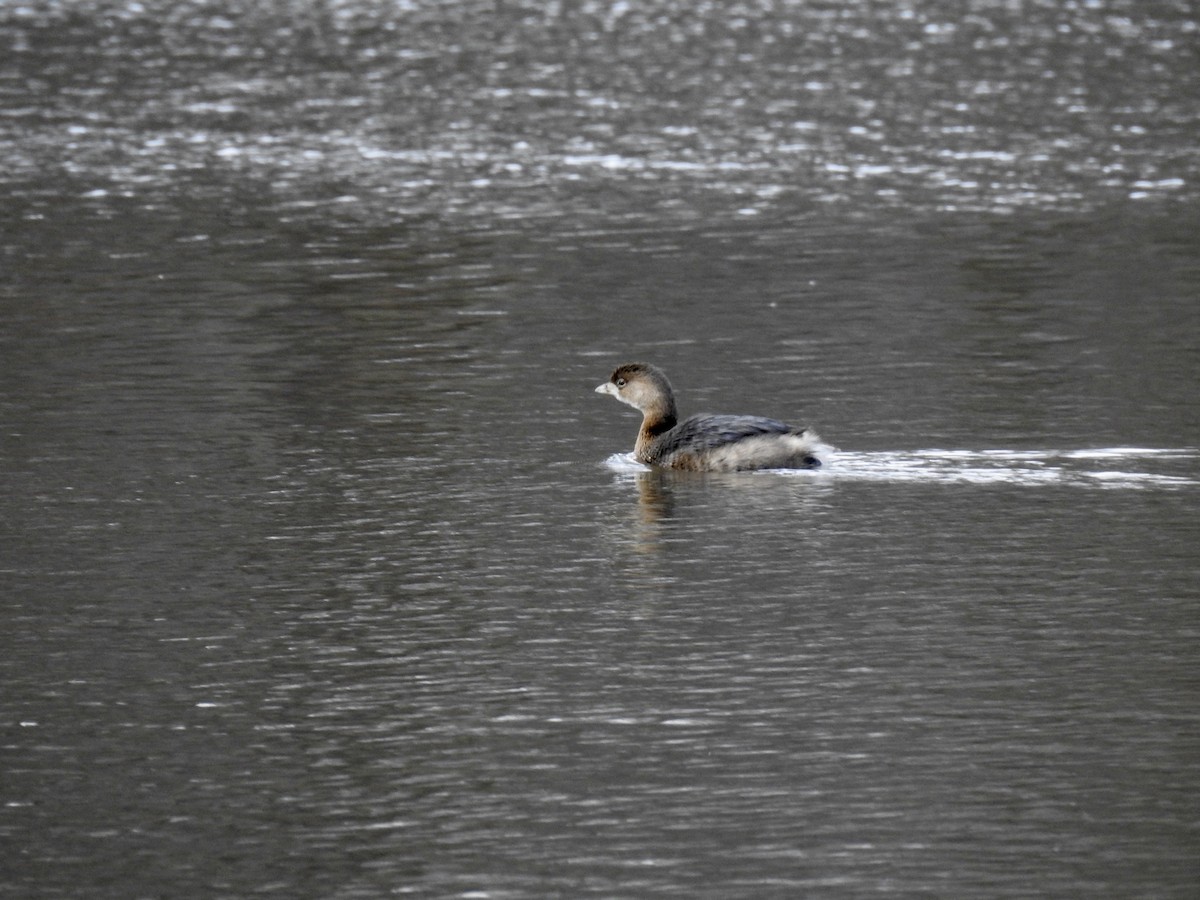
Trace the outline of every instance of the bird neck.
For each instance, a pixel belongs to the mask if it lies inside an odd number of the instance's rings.
[[[674,428],[677,423],[677,415],[673,399],[667,397],[663,402],[647,409],[644,411],[641,429],[642,434],[648,439],[656,437]]]

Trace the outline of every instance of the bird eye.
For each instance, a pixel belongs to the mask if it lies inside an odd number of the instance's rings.
[[[625,386],[626,382],[625,378],[615,378],[615,383],[619,388]]]

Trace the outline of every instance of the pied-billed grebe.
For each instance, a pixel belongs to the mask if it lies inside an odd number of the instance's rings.
[[[643,419],[634,450],[634,457],[642,463],[683,470],[722,472],[770,468],[815,468],[822,464],[816,453],[822,446],[816,434],[807,428],[795,428],[777,420],[754,416],[701,414],[679,421],[673,391],[665,374],[653,365],[632,363],[617,367],[608,381],[596,387],[596,392],[609,394],[642,412]]]

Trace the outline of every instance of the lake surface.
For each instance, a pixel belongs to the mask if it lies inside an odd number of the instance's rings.
[[[0,5],[0,895],[19,897],[1062,897],[1194,898],[1200,880],[1200,107],[1200,19],[1186,2],[403,2],[32,2]],[[683,410],[757,413],[813,426],[836,450],[821,471],[710,476],[645,470],[630,460],[637,416],[592,389],[627,360],[655,362],[672,376]]]

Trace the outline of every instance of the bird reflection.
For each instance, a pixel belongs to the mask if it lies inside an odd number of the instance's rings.
[[[699,473],[654,467],[625,475],[619,480],[633,483],[636,488],[637,504],[629,513],[630,526],[626,533],[634,551],[641,554],[656,554],[661,552],[669,538],[679,538],[714,515],[723,520],[740,519],[748,509],[781,511],[809,507],[824,492],[808,479],[738,473]]]
[[[630,513],[630,527],[627,532],[634,552],[641,554],[655,554],[661,551],[664,532],[675,515],[677,506],[677,495],[672,483],[674,472],[656,468],[634,473],[631,478],[637,490],[637,503]]]
[[[675,509],[675,495],[671,486],[666,483],[668,473],[661,469],[652,469],[635,475],[638,492],[638,506],[640,523],[644,525],[655,525],[672,516]]]

